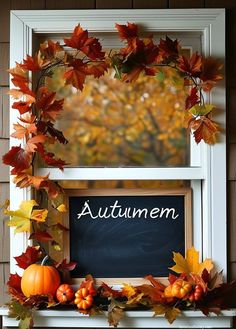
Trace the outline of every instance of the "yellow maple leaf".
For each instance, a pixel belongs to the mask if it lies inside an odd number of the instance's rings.
[[[136,289],[132,286],[128,284],[123,283],[125,284],[123,284],[124,286],[122,290],[122,295],[128,298],[129,298],[133,297],[136,293]]]
[[[39,222],[44,222],[47,217],[48,212],[49,211],[45,209],[41,209],[39,210],[33,210],[31,215],[31,219],[36,221]]]
[[[208,272],[213,268],[213,264],[211,259],[207,259],[203,261],[205,262],[199,263],[199,252],[195,250],[194,246],[193,248],[188,249],[186,254],[186,258],[185,258],[179,253],[172,252],[174,256],[173,259],[175,263],[175,265],[169,269],[177,273],[187,273],[185,274],[194,273],[200,275],[205,268]]]
[[[168,305],[156,304],[158,305],[154,305],[152,309],[154,312],[154,316],[160,315],[164,315],[167,320],[171,325],[177,317],[177,316],[181,314],[181,312],[178,308],[169,306]]]
[[[67,212],[67,209],[65,204],[60,204],[56,209],[60,212]]]
[[[31,224],[31,220],[40,221],[40,222],[45,221],[48,211],[44,209],[40,210],[33,210],[32,212],[33,207],[38,205],[36,201],[34,200],[30,200],[26,201],[23,201],[20,205],[19,209],[18,209],[14,211],[9,210],[5,210],[5,214],[11,216],[10,222],[9,220],[8,222],[8,226],[15,227],[14,233],[25,232],[30,232]]]
[[[133,297],[129,298],[127,302],[125,303],[128,305],[139,303],[142,299],[144,295],[144,293],[139,293],[139,294]]]

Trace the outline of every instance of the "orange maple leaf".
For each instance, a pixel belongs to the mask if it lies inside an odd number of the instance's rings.
[[[26,146],[25,145],[25,150],[30,153],[30,152],[32,153],[36,152],[38,146],[36,145],[39,143],[43,143],[47,140],[47,136],[40,134],[41,135],[37,135],[33,137],[28,140]]]
[[[216,135],[220,130],[218,124],[209,118],[209,117],[202,116],[199,118],[193,118],[189,120],[189,127],[195,132],[193,132],[195,140],[197,144],[202,140],[203,140],[208,144],[215,144],[216,140]]]

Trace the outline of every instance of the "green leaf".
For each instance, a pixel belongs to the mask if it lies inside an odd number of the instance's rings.
[[[21,304],[17,301],[16,300],[12,300],[9,304],[8,302],[9,310],[9,317],[14,318],[18,319],[16,320],[25,319],[26,317],[30,317],[32,314],[32,313],[31,309],[28,308]]]
[[[208,105],[196,105],[192,107],[189,111],[189,112],[195,116],[202,116],[206,115],[212,111],[215,107],[211,104],[206,104]]]
[[[19,328],[22,329],[29,329],[33,328],[34,323],[33,322],[32,316],[28,316],[30,317],[27,317],[23,319],[20,320],[19,324]]]
[[[158,73],[156,75],[156,79],[160,82],[164,82],[164,81],[166,77],[165,73],[162,71],[158,71]]]

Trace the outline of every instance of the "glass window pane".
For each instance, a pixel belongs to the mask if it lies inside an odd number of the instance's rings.
[[[147,167],[186,166],[189,162],[189,140],[188,133],[184,127],[184,105],[186,94],[186,90],[183,85],[183,79],[172,69],[166,68],[159,71],[156,77],[142,76],[134,83],[126,84],[113,77],[114,72],[110,72],[99,79],[89,78],[82,92],[75,92],[68,86],[64,87],[63,73],[60,69],[56,71],[53,78],[48,80],[49,87],[53,90],[57,90],[59,97],[65,98],[65,107],[60,119],[57,124],[57,128],[63,131],[69,141],[68,145],[48,145],[48,149],[63,159],[69,159],[69,166],[89,166],[98,167],[102,166],[115,167],[124,166]]]

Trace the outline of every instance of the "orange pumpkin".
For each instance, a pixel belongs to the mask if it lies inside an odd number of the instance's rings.
[[[44,265],[49,256],[46,256],[43,260],[41,264],[33,264],[26,268],[23,274],[21,281],[21,288],[24,295],[28,297],[32,295],[49,295],[55,296],[56,291],[60,284],[60,277],[58,271],[53,267]]]
[[[74,291],[72,287],[68,284],[63,284],[59,286],[56,292],[56,295],[57,299],[60,303],[64,303],[72,301],[74,298]]]
[[[90,294],[88,289],[86,288],[81,288],[76,292],[75,297],[76,297],[74,303],[77,305],[78,309],[86,310],[90,308],[92,308],[91,307],[93,303],[93,296]]]
[[[180,298],[180,299],[184,297],[192,290],[192,285],[187,282],[181,279],[177,279],[172,286],[172,290],[171,290],[173,298],[174,297]]]
[[[175,297],[180,298],[180,299],[185,297],[187,294],[191,292],[192,288],[191,284],[188,283],[188,282],[181,279],[177,279],[173,284],[166,287],[164,291],[164,296],[168,298]]]

